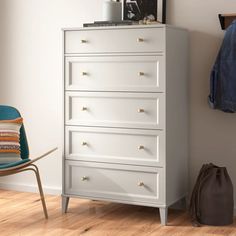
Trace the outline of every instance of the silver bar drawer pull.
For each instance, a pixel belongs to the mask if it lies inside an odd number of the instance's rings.
[[[143,72],[139,72],[138,75],[140,76],[144,76],[146,74]]]
[[[84,181],[89,180],[89,177],[85,176],[84,176],[80,178],[82,179],[80,180]]]
[[[140,108],[139,110],[138,108],[138,113],[144,113],[146,111],[144,109]]]
[[[144,187],[144,183],[142,182],[138,182],[138,186],[142,187],[143,185]]]
[[[144,42],[144,39],[142,38],[137,38],[137,42]]]
[[[88,41],[84,39],[81,39],[80,42],[83,43],[87,43]]]

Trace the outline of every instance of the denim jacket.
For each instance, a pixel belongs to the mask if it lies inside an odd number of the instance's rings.
[[[236,112],[236,19],[227,29],[221,48],[219,52],[215,63],[213,67],[211,72],[210,83],[210,88],[209,103],[212,108],[221,110],[225,112],[229,112],[232,113]]]

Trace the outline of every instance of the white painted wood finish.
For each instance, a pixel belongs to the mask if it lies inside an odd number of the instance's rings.
[[[98,92],[66,92],[66,125],[85,125],[92,126],[137,128],[158,129],[164,129],[164,94],[160,93],[123,93],[115,92],[117,93],[106,92],[102,93]]]
[[[65,116],[65,143],[63,165],[63,179],[62,210],[66,213],[70,197],[78,197],[157,207],[160,211],[161,221],[164,226],[167,222],[168,207],[175,202],[186,196],[187,162],[188,153],[187,84],[187,31],[164,25],[154,26],[136,26],[68,29],[64,29],[64,38]]]
[[[165,58],[162,56],[123,56],[106,56],[82,57],[67,57],[65,61],[66,73],[66,90],[95,91],[131,91],[135,92],[139,91],[156,92],[165,92],[165,86],[164,74],[165,70],[164,63]]]
[[[164,131],[158,130],[139,130],[104,128],[73,126],[67,126],[65,133],[65,149],[66,159],[73,160],[91,161],[115,163],[124,163],[134,165],[139,165],[163,167],[164,166],[165,148],[165,135]]]
[[[189,99],[188,94],[188,69],[189,65],[188,54],[188,34],[177,29],[170,29],[166,28],[166,42],[168,46],[166,53],[167,60],[166,67],[166,133],[166,186],[173,186],[166,189],[166,201],[168,205],[172,204],[178,199],[182,198],[188,192],[188,166],[189,148],[188,150],[189,142],[189,134],[188,103]]]
[[[120,53],[135,52],[133,53],[142,52],[163,52],[165,48],[165,39],[164,28],[146,28],[145,30],[141,29],[131,29],[133,28],[125,29],[118,28],[112,31],[108,29],[101,29],[97,28],[93,29],[89,28],[84,28],[80,30],[76,31],[65,31],[65,53],[70,54],[83,53],[87,54],[92,53]]]
[[[71,161],[66,161],[66,171],[69,175],[65,183],[67,193],[74,195],[117,199],[129,201],[137,201],[156,204],[155,203],[163,204],[164,196],[163,191],[159,191],[163,188],[163,172],[162,168],[157,169],[149,167],[135,167],[137,166],[130,167],[126,165],[119,165],[99,163],[94,163]]]

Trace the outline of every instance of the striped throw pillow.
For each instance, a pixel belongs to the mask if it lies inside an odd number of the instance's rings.
[[[21,160],[20,151],[20,129],[22,125],[23,121],[22,117],[12,120],[0,120],[0,164],[5,164]]]

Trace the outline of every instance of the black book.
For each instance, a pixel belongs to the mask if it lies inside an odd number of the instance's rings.
[[[137,24],[137,22],[129,21],[130,20],[127,20],[123,21],[96,21],[93,23],[85,23],[84,22],[83,27],[94,27],[109,26],[115,26],[130,25]]]

